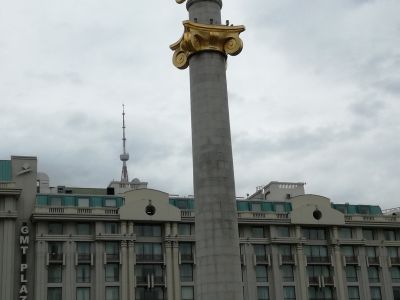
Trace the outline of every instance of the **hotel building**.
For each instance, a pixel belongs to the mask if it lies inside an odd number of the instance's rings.
[[[194,197],[181,197],[148,188],[146,183],[135,179],[130,182],[114,181],[106,188],[50,187],[48,175],[37,171],[37,158],[14,156],[9,160],[0,160],[0,299],[69,300],[193,300],[196,286],[196,266],[194,212],[195,201]],[[272,182],[256,189],[255,194],[236,200],[240,242],[243,292],[245,300],[286,299],[352,299],[400,299],[400,218],[395,211],[386,214],[377,206],[333,203],[329,198],[305,193],[303,183]]]

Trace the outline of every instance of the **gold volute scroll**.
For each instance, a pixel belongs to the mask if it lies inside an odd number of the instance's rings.
[[[180,4],[184,3],[186,0],[176,0],[177,3]]]
[[[189,64],[189,58],[197,52],[206,51],[216,51],[226,55],[228,54],[232,56],[238,55],[242,51],[243,43],[239,36],[239,34],[245,30],[244,26],[212,25],[196,23],[189,21],[183,21],[184,29],[184,33],[180,40],[170,46],[170,49],[174,51],[173,58],[173,64],[180,69],[186,69]],[[175,0],[180,1],[185,2],[181,0]]]

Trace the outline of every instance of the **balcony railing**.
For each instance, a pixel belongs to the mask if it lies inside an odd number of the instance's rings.
[[[307,263],[330,263],[330,257],[328,256],[307,256]]]
[[[143,262],[145,261],[152,262],[156,261],[157,262],[163,261],[163,255],[151,254],[137,254],[136,256],[136,260],[139,262]]]
[[[323,279],[324,284],[327,285],[334,285],[334,280],[333,276],[324,276]]]
[[[367,257],[368,264],[371,265],[379,265],[379,257]]]
[[[268,264],[269,262],[269,256],[267,255],[258,255],[254,256],[256,257],[256,263],[263,264]]]
[[[89,253],[78,253],[78,261],[81,262],[90,262],[91,260],[91,254]]]
[[[182,261],[188,262],[192,262],[194,258],[193,255],[194,254],[180,254],[181,260]]]
[[[347,264],[358,264],[358,256],[345,256],[346,265]]]
[[[56,263],[62,263],[63,261],[63,253],[49,253],[49,262]]]
[[[390,257],[390,263],[393,265],[400,265],[400,257]]]
[[[107,262],[118,261],[119,261],[120,255],[119,257],[119,253],[106,253],[106,256]]]
[[[319,285],[319,276],[310,276],[308,279],[309,285]]]
[[[36,206],[34,210],[34,214],[38,214],[73,215],[116,215],[120,214],[118,208],[104,208],[100,207],[90,208],[75,207],[65,206],[66,207],[60,206]]]
[[[282,257],[282,263],[285,264],[291,264],[295,262],[294,257],[295,256],[291,254],[289,255],[284,255],[280,256]]]

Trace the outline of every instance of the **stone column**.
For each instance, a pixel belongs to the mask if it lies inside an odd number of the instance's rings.
[[[196,230],[196,300],[243,300],[242,289],[239,250],[237,217],[230,127],[226,75],[226,54],[237,55],[240,51],[242,45],[238,35],[245,27],[221,26],[221,16],[222,0],[188,0],[186,7],[189,13],[190,22],[184,21],[185,31],[184,37],[170,48],[175,51],[174,56],[174,63],[177,67],[182,69],[190,65],[191,113],[194,190],[196,202],[196,214],[195,218]],[[177,0],[178,4],[185,1]]]
[[[172,250],[172,243],[168,240],[165,244],[165,248],[166,258],[165,256],[166,264],[166,271],[167,289],[167,299],[174,299],[173,279],[173,269]]]
[[[334,257],[335,261],[334,266],[334,271],[333,273],[336,280],[336,288],[337,298],[340,299],[344,299],[346,298],[345,294],[346,296],[345,286],[343,281],[344,277],[343,270],[343,262],[341,253],[339,245],[332,245],[332,246],[334,253]]]
[[[47,273],[45,269],[46,267],[47,269],[46,262],[47,250],[46,243],[43,241],[36,241],[35,243],[36,249],[35,272],[35,298],[33,299],[46,299],[46,291],[47,279],[46,277]]]
[[[135,276],[135,262],[136,260],[134,246],[134,242],[129,240],[128,245],[128,261],[129,259],[128,266],[128,278],[129,296],[128,300],[135,300],[135,281],[136,283]]]
[[[128,299],[128,289],[129,285],[128,280],[128,262],[127,245],[127,241],[121,241],[121,291],[121,295],[122,299]]]
[[[308,277],[307,279],[306,259],[304,253],[303,245],[301,244],[297,244],[299,245],[296,245],[297,264],[298,276],[299,280],[297,281],[301,284],[299,284],[299,292],[296,292],[297,295],[299,295],[301,300],[305,300],[309,298],[307,298],[308,292],[307,287]]]

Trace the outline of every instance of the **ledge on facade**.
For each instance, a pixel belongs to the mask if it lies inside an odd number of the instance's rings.
[[[15,195],[19,196],[21,194],[22,190],[22,189],[16,187],[16,183],[14,182],[0,182],[0,194],[7,195]]]
[[[14,219],[18,217],[18,213],[16,211],[12,211],[8,210],[9,211],[0,211],[0,219],[10,219],[8,218]]]
[[[94,208],[67,207],[40,206],[35,206],[34,210],[32,215],[33,219],[39,219],[43,218],[45,219],[49,217],[53,218],[57,218],[57,216],[61,216],[63,219],[67,218],[71,219],[76,218],[80,219],[85,218],[85,219],[89,218],[91,219],[100,217],[105,218],[119,219],[119,210],[116,208],[100,208],[102,207]]]

